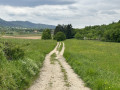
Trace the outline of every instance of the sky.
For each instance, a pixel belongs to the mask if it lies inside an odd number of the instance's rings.
[[[0,18],[1,18],[8,21],[14,21],[18,20],[23,21],[29,21],[34,23],[38,23],[54,25],[61,24],[72,24],[74,28],[82,28],[86,26],[93,25],[109,24],[109,23],[118,21],[119,19],[120,21],[120,0],[0,0]]]

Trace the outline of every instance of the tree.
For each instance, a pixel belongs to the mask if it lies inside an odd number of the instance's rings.
[[[117,22],[120,23],[120,20]]]
[[[71,24],[67,24],[69,25],[60,25],[56,26],[54,33],[54,35],[58,32],[63,32],[66,36],[67,39],[73,38],[74,34],[74,31]]]
[[[48,29],[46,29],[45,32],[49,32],[48,33],[51,37],[51,31]]]
[[[93,38],[92,37],[95,35],[91,33],[91,32],[87,34],[87,37],[89,40]]]
[[[66,30],[66,38],[68,39],[72,38],[72,25],[70,24],[68,24]]]
[[[47,39],[51,39],[51,31],[48,29],[47,29],[43,31],[42,35],[42,39],[47,40]]]
[[[65,32],[64,27],[63,26],[65,25],[60,25],[58,24],[55,29],[54,34],[54,35],[58,32]]]
[[[62,32],[57,32],[54,38],[56,39],[54,40],[60,41],[64,41],[66,38],[65,34]]]
[[[76,39],[83,39],[83,37],[84,36],[80,35],[80,33],[76,33],[75,36]]]
[[[120,42],[120,29],[116,29],[111,31],[111,36],[110,34],[111,37],[111,39],[110,37],[111,41],[118,42]]]

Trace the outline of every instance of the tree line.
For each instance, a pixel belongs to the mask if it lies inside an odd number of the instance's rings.
[[[65,25],[57,25],[53,33],[52,33],[52,36],[50,36],[51,35],[50,30],[49,32],[49,30],[45,30],[44,29],[43,34],[46,34],[45,36],[46,36],[47,39],[49,37],[50,40],[52,38],[58,41],[62,41],[62,40],[74,38],[84,40],[82,39],[87,40],[85,39],[90,40],[100,40],[105,41],[116,42],[120,42],[120,20],[117,22],[113,22],[107,25],[103,24],[104,25],[87,26],[85,28],[79,29],[72,28],[72,25],[71,24]],[[44,32],[48,32],[50,34],[50,35],[49,36],[48,34]],[[45,38],[45,37],[43,38],[44,40]]]
[[[73,30],[75,29],[73,29],[71,24],[65,25],[59,25],[61,24],[57,25],[54,31],[53,35],[53,39],[57,40],[58,41],[62,41],[66,39],[70,39],[74,37],[74,31]],[[49,29],[47,29],[43,31],[42,35],[42,39],[51,39],[52,37]]]
[[[102,25],[88,26],[84,27],[86,28],[80,29],[74,29],[75,33],[75,37],[76,39],[80,39],[95,40],[109,41],[114,42],[120,42],[120,20],[117,22],[113,22],[108,25],[104,25],[106,24]]]

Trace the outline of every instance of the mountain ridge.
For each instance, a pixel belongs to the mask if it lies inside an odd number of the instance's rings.
[[[30,28],[43,29],[47,28],[50,29],[55,29],[56,26],[52,25],[44,24],[38,24],[27,21],[7,21],[0,18],[0,26],[13,27],[26,28]]]

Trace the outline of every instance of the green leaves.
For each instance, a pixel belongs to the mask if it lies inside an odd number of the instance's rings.
[[[73,38],[74,34],[74,32],[71,24],[67,24],[69,25],[60,25],[56,26],[54,33],[55,36],[58,32],[63,32],[65,35],[67,40],[68,39]]]
[[[80,33],[76,33],[75,36],[76,39],[81,39],[82,41],[83,37]]]
[[[66,38],[65,34],[62,32],[57,32],[57,33],[54,38],[56,39],[54,40],[60,41],[64,41]]]
[[[5,45],[4,49],[3,50],[3,51],[5,55],[7,60],[14,60],[23,59],[25,54],[24,50],[18,45],[17,45],[10,43],[6,42]]]
[[[47,29],[43,31],[42,36],[43,41],[44,40],[51,39],[51,31],[48,29]]]

